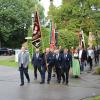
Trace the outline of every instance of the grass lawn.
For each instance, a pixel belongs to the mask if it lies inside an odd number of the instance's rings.
[[[96,96],[98,97],[87,98],[89,99],[83,99],[86,100],[100,100],[100,96]]]
[[[18,63],[17,63],[13,60],[0,60],[0,65],[3,66],[14,67],[18,67]],[[32,68],[32,65],[30,63],[29,68]]]
[[[13,60],[0,60],[0,65],[13,67],[17,67],[19,65]]]

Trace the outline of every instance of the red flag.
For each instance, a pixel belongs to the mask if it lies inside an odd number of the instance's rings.
[[[52,21],[52,26],[51,33],[51,37],[50,48],[53,48],[54,50],[55,46],[55,30],[54,23]]]
[[[40,22],[38,12],[36,11],[35,15],[34,24],[32,36],[32,44],[37,48],[41,47],[40,46],[41,39],[41,35]]]

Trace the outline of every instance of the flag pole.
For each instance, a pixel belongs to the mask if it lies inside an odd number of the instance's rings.
[[[43,35],[41,30],[41,24],[40,21],[39,21],[39,25],[40,25],[40,32],[41,32],[41,47],[42,47],[42,52],[44,51],[44,41],[43,41]],[[38,18],[39,18],[39,13],[37,12],[38,13]],[[40,20],[38,19],[38,20]]]
[[[38,11],[38,9],[37,4],[35,7],[37,12],[39,23],[41,35],[41,43],[42,53],[44,50],[44,46],[43,35],[41,29],[41,24],[39,19],[40,19]],[[39,0],[39,1],[40,1],[41,0]]]

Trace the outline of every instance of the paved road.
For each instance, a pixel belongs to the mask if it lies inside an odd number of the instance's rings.
[[[21,87],[19,85],[20,82],[19,77],[19,73],[16,68],[12,68],[3,66],[0,66],[0,100],[79,100],[86,97],[96,95],[100,95],[100,76],[94,76],[88,73],[83,74],[81,75],[81,79],[72,79],[71,77],[70,81],[69,86],[55,84],[54,78],[52,79],[52,83],[50,85],[46,84],[42,85],[39,84],[39,79],[36,81],[33,80],[33,72],[31,71],[30,70],[31,82],[30,84],[26,83],[25,82],[25,86]]]

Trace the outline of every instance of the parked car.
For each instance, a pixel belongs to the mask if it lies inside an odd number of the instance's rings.
[[[12,55],[13,53],[13,49],[7,48],[0,48],[0,55]]]

